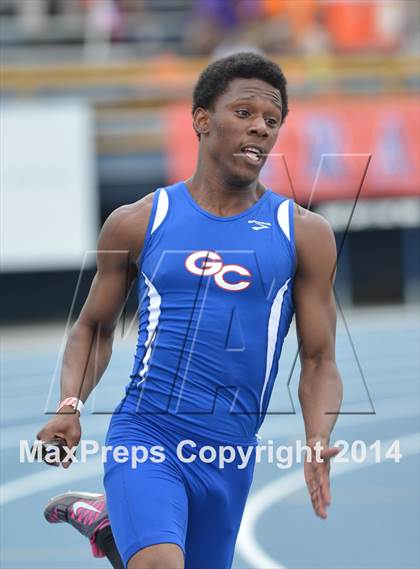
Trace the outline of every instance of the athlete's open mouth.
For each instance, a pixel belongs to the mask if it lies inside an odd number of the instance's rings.
[[[241,153],[242,153],[249,158],[249,159],[257,164],[261,162],[262,159],[264,154],[261,148],[258,147],[253,145],[246,145],[248,146],[243,146],[241,149]]]

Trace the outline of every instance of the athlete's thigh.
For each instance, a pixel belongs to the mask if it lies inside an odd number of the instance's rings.
[[[248,468],[239,471],[236,465],[227,465],[224,470],[220,470],[214,465],[199,465],[200,477],[195,479],[189,490],[188,526],[186,540],[186,546],[185,569],[229,569],[232,563],[237,536],[252,479],[254,465],[252,461]]]

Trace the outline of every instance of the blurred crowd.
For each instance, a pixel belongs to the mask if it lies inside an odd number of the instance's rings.
[[[213,48],[218,44],[222,46],[236,43],[253,44],[270,53],[319,54],[328,52],[343,53],[374,52],[389,52],[409,48],[405,43],[410,25],[410,10],[418,8],[414,2],[397,0],[384,2],[376,0],[362,2],[326,2],[321,0],[195,0],[193,9],[197,16],[196,24],[187,35],[189,42],[196,50],[205,52]],[[413,34],[417,33],[413,27]]]
[[[310,55],[335,54],[387,54],[398,53],[419,54],[419,3],[415,0],[366,0],[361,1],[291,0],[1,0],[0,14],[7,25],[3,25],[2,45],[58,45],[102,42],[111,45],[125,45],[132,48],[135,55],[155,55],[164,52],[205,56],[227,52],[240,47],[253,47],[272,54]]]

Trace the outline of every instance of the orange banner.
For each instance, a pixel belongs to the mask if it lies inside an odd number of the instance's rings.
[[[278,193],[293,196],[300,203],[317,202],[325,200],[354,199],[362,185],[360,198],[385,197],[399,197],[418,195],[420,175],[419,164],[419,104],[417,99],[409,97],[394,98],[331,100],[292,101],[290,113],[280,132],[278,141],[260,175],[263,183]],[[170,181],[175,182],[189,177],[194,172],[198,149],[197,139],[192,127],[190,104],[179,104],[169,107],[164,113],[166,146]]]

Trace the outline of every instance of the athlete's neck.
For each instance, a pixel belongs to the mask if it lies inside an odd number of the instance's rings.
[[[209,173],[202,171],[198,168],[192,177],[186,181],[187,188],[195,201],[204,209],[216,215],[226,217],[238,214],[254,205],[265,192],[266,188],[257,179],[250,183],[245,185],[237,185],[228,182],[216,173]]]

